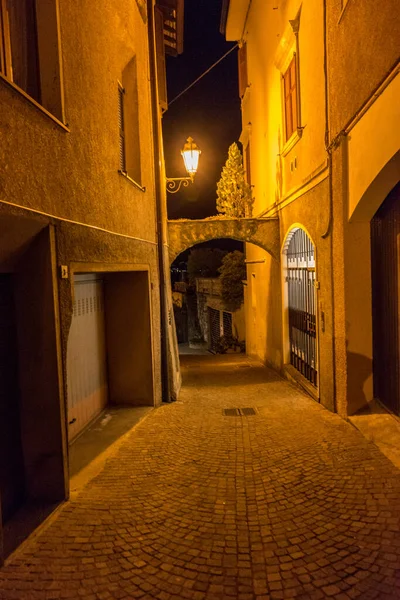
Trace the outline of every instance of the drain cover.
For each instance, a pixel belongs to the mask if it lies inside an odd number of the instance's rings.
[[[223,415],[226,416],[232,416],[236,417],[245,416],[251,416],[256,414],[256,412],[255,408],[249,407],[245,408],[235,408],[223,409]]]

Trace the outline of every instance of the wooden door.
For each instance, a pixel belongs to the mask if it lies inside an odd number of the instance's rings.
[[[386,407],[396,414],[400,414],[400,344],[399,291],[400,280],[399,273],[400,197],[400,182],[387,197],[371,221],[371,249],[372,283],[373,327],[373,360],[374,394]]]

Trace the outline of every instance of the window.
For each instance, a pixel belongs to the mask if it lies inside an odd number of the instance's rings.
[[[284,109],[285,121],[286,142],[290,138],[293,133],[297,130],[298,126],[297,95],[297,84],[296,61],[296,54],[294,54],[289,66],[283,76]]]
[[[0,0],[0,72],[6,79],[19,88],[50,112],[62,121],[64,120],[62,94],[57,0]]]
[[[247,63],[247,46],[245,42],[239,47],[238,58],[238,63],[239,85],[239,95],[241,99],[243,97],[248,86]]]
[[[125,91],[120,84],[118,87],[118,111],[119,133],[119,167],[122,172],[126,174],[125,142],[125,134],[124,111],[124,95]]]
[[[139,127],[139,110],[138,89],[136,57],[132,58],[123,71],[122,76],[122,83],[118,87],[118,111],[119,133],[119,170],[126,175],[140,186],[141,182],[141,163],[140,150]]]

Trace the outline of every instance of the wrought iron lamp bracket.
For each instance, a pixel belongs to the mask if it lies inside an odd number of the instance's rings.
[[[177,193],[180,189],[183,185],[183,187],[188,187],[189,183],[193,183],[194,179],[193,175],[188,177],[174,178],[170,178],[166,177],[166,183],[167,191],[170,193]]]

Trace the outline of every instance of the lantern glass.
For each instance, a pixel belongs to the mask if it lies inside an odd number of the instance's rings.
[[[201,151],[191,137],[189,137],[186,142],[182,151],[181,152],[184,161],[185,167],[190,176],[194,176],[196,173],[198,168],[199,158]]]

